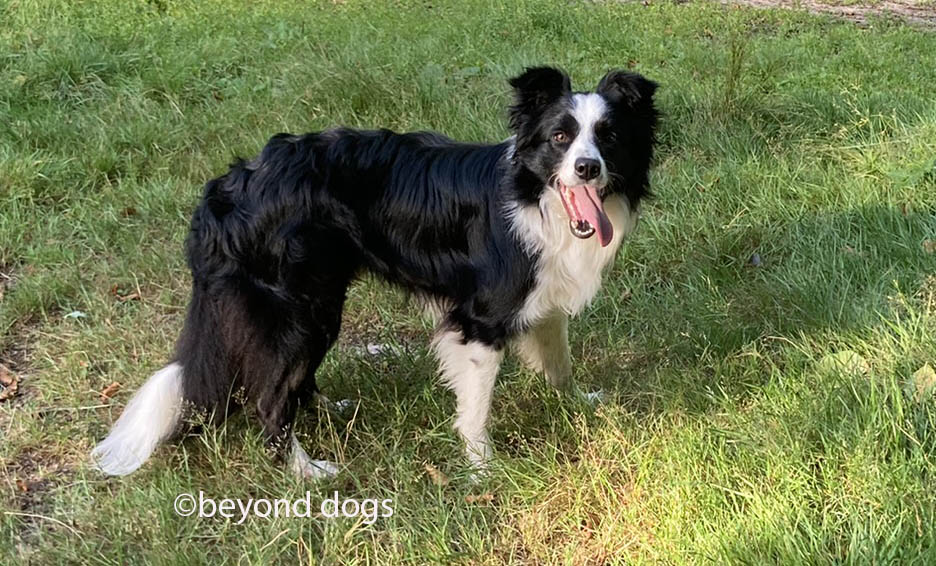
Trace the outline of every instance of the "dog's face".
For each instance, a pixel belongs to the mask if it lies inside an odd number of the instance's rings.
[[[572,233],[579,238],[589,238],[596,233],[603,247],[612,240],[613,228],[603,208],[603,200],[612,193],[623,193],[638,198],[645,191],[647,170],[651,156],[656,115],[652,99],[656,84],[637,74],[624,71],[610,71],[599,83],[594,92],[572,92],[569,77],[555,68],[530,68],[509,82],[515,91],[515,101],[510,110],[510,125],[516,135],[515,162],[538,179],[540,191],[557,191],[568,214]]]

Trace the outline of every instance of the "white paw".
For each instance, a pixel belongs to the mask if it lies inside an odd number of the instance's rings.
[[[468,479],[471,484],[478,484],[484,481],[488,477],[493,456],[493,452],[490,441],[485,434],[485,439],[467,443],[465,451],[467,457],[471,468],[471,472]]]
[[[596,406],[605,402],[606,400],[606,395],[604,391],[600,389],[592,392],[584,392],[580,391],[578,396],[587,403],[593,406]]]
[[[488,479],[489,475],[489,468],[484,467],[482,468],[474,468],[472,472],[468,475],[468,483],[471,485],[477,485],[481,484]]]
[[[405,353],[403,349],[399,345],[391,343],[367,343],[365,347],[357,347],[359,354],[363,356],[378,357],[395,356],[399,356]]]
[[[309,479],[316,481],[333,477],[338,474],[339,468],[337,464],[324,460],[316,460],[311,458],[300,445],[297,438],[293,435],[291,444],[292,448],[289,458],[289,468],[292,473],[300,479]]]
[[[335,411],[339,413],[345,413],[354,407],[355,401],[351,399],[343,399],[333,403],[332,408]]]
[[[345,399],[335,402],[330,401],[328,398],[320,393],[316,393],[315,398],[318,405],[331,413],[339,416],[345,413],[355,405],[355,401],[351,399]]]
[[[339,473],[339,467],[335,463],[325,460],[315,460],[311,459],[307,461],[293,466],[292,471],[298,478],[317,481],[334,477]]]

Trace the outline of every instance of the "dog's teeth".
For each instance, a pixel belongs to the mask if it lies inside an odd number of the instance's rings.
[[[587,238],[594,234],[595,230],[587,221],[580,221],[576,222],[570,220],[570,229],[575,236],[581,238]]]

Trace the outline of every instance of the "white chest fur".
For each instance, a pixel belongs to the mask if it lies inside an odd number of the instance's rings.
[[[584,240],[574,236],[569,229],[569,220],[557,192],[547,188],[539,207],[532,206],[518,207],[511,211],[514,231],[530,252],[539,254],[536,281],[519,314],[519,323],[526,325],[533,324],[557,310],[576,316],[591,301],[600,288],[603,270],[611,263],[623,239],[635,229],[638,219],[638,211],[631,210],[627,198],[620,196],[610,196],[604,202],[604,208],[614,228],[612,241],[604,248],[595,236]]]

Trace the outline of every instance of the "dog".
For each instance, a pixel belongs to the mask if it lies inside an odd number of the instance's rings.
[[[623,239],[637,226],[640,201],[650,195],[649,179],[658,115],[653,99],[657,84],[636,73],[612,69],[591,92],[573,92],[568,75],[552,67],[534,67],[511,79],[513,102],[509,109],[510,138],[498,144],[459,143],[439,134],[337,129],[303,135],[275,134],[255,160],[235,162],[226,174],[207,183],[185,243],[193,293],[172,362],[151,376],[132,398],[110,432],[91,452],[94,465],[108,475],[127,475],[143,465],[158,444],[177,432],[189,406],[221,420],[243,403],[254,406],[267,442],[288,458],[290,469],[301,477],[318,478],[336,473],[335,464],[309,458],[291,429],[298,408],[318,396],[314,372],[338,336],[347,289],[360,273],[370,272],[423,300],[436,319],[432,348],[439,361],[442,382],[454,391],[458,410],[454,423],[472,467],[483,472],[493,454],[487,426],[495,380],[505,349],[512,344],[528,367],[543,373],[553,387],[570,389],[572,369],[567,337],[568,321],[592,300]]]

